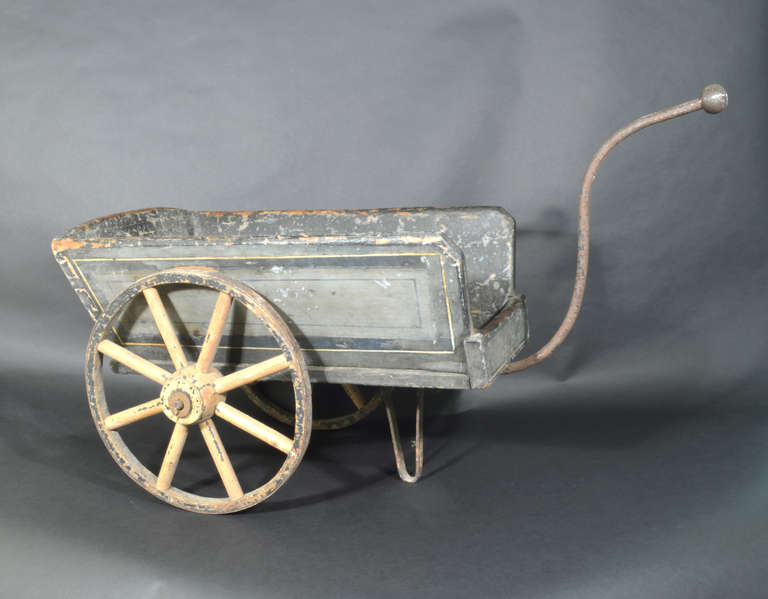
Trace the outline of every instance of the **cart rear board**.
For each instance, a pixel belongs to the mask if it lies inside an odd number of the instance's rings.
[[[450,388],[486,387],[528,340],[525,306],[514,290],[514,220],[500,208],[216,213],[159,208],[119,214],[85,223],[52,242],[56,257],[90,315],[96,319],[120,292],[142,276],[171,268],[186,266],[212,268],[253,288],[273,305],[289,325],[300,344],[313,381],[374,385]],[[263,325],[242,309],[231,311],[215,364],[225,370],[257,363],[275,354],[275,342]],[[217,293],[211,289],[170,286],[161,290],[183,347],[191,353],[201,346]],[[125,311],[113,330],[116,341],[155,363],[169,363],[168,355],[145,301],[138,297]]]

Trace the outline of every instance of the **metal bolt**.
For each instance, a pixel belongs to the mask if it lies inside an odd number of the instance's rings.
[[[168,399],[168,407],[174,415],[180,418],[186,417],[190,413],[192,408],[190,399],[186,393],[178,389],[177,391],[173,392]]]

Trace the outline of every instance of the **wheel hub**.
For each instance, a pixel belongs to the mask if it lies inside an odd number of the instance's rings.
[[[200,373],[193,364],[177,371],[169,377],[162,388],[160,396],[164,413],[171,421],[188,425],[198,423],[212,416],[218,403],[225,399],[225,395],[214,393],[213,382],[222,375],[218,370],[212,369],[205,373]]]

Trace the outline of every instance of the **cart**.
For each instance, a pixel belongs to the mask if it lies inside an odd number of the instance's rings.
[[[423,456],[423,389],[485,389],[500,374],[522,370],[545,359],[568,336],[581,306],[586,280],[589,246],[589,200],[592,181],[605,155],[625,137],[649,125],[694,111],[720,112],[728,104],[724,88],[707,86],[699,98],[641,118],[615,133],[598,151],[587,169],[580,198],[577,272],[571,303],[562,325],[549,343],[526,359],[512,362],[529,338],[524,297],[516,292],[514,272],[515,222],[504,209],[491,207],[360,210],[201,212],[169,208],[138,210],[92,220],[52,240],[53,254],[94,323],[86,351],[86,382],[89,405],[98,431],[112,457],[131,479],[165,502],[194,512],[225,513],[243,510],[269,498],[296,470],[307,448],[312,428],[337,429],[356,423],[382,404],[386,407],[399,475],[411,483],[421,475]],[[223,422],[238,428],[285,456],[276,474],[256,488],[243,489],[217,429]],[[226,491],[226,497],[208,497],[172,484],[189,433],[199,428]],[[120,433],[126,426],[151,417],[170,419],[173,428],[159,471],[153,473],[131,451]],[[119,369],[139,373],[157,385],[157,393],[126,409],[111,412],[105,392],[102,367],[104,355]],[[409,471],[399,436],[390,389],[416,388],[415,465]],[[349,413],[312,421],[312,383],[340,383],[349,397]],[[292,388],[292,411],[272,403],[254,384],[282,379]],[[241,387],[261,412],[256,417],[228,403],[226,394]],[[292,434],[283,433],[269,418],[291,425]]]

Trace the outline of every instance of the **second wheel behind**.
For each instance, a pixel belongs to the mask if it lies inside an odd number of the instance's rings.
[[[341,403],[341,406],[335,406],[334,415],[313,418],[312,425],[312,430],[340,430],[356,424],[377,410],[391,393],[391,387],[371,387],[346,384],[337,386],[344,392],[329,398],[335,403]],[[246,385],[243,390],[248,399],[263,412],[279,422],[290,425],[294,424],[295,418],[294,413],[289,409],[281,404],[274,389],[268,389],[264,386]],[[323,394],[317,393],[317,388],[314,394],[315,402],[322,401]],[[336,387],[334,384],[326,387]]]

